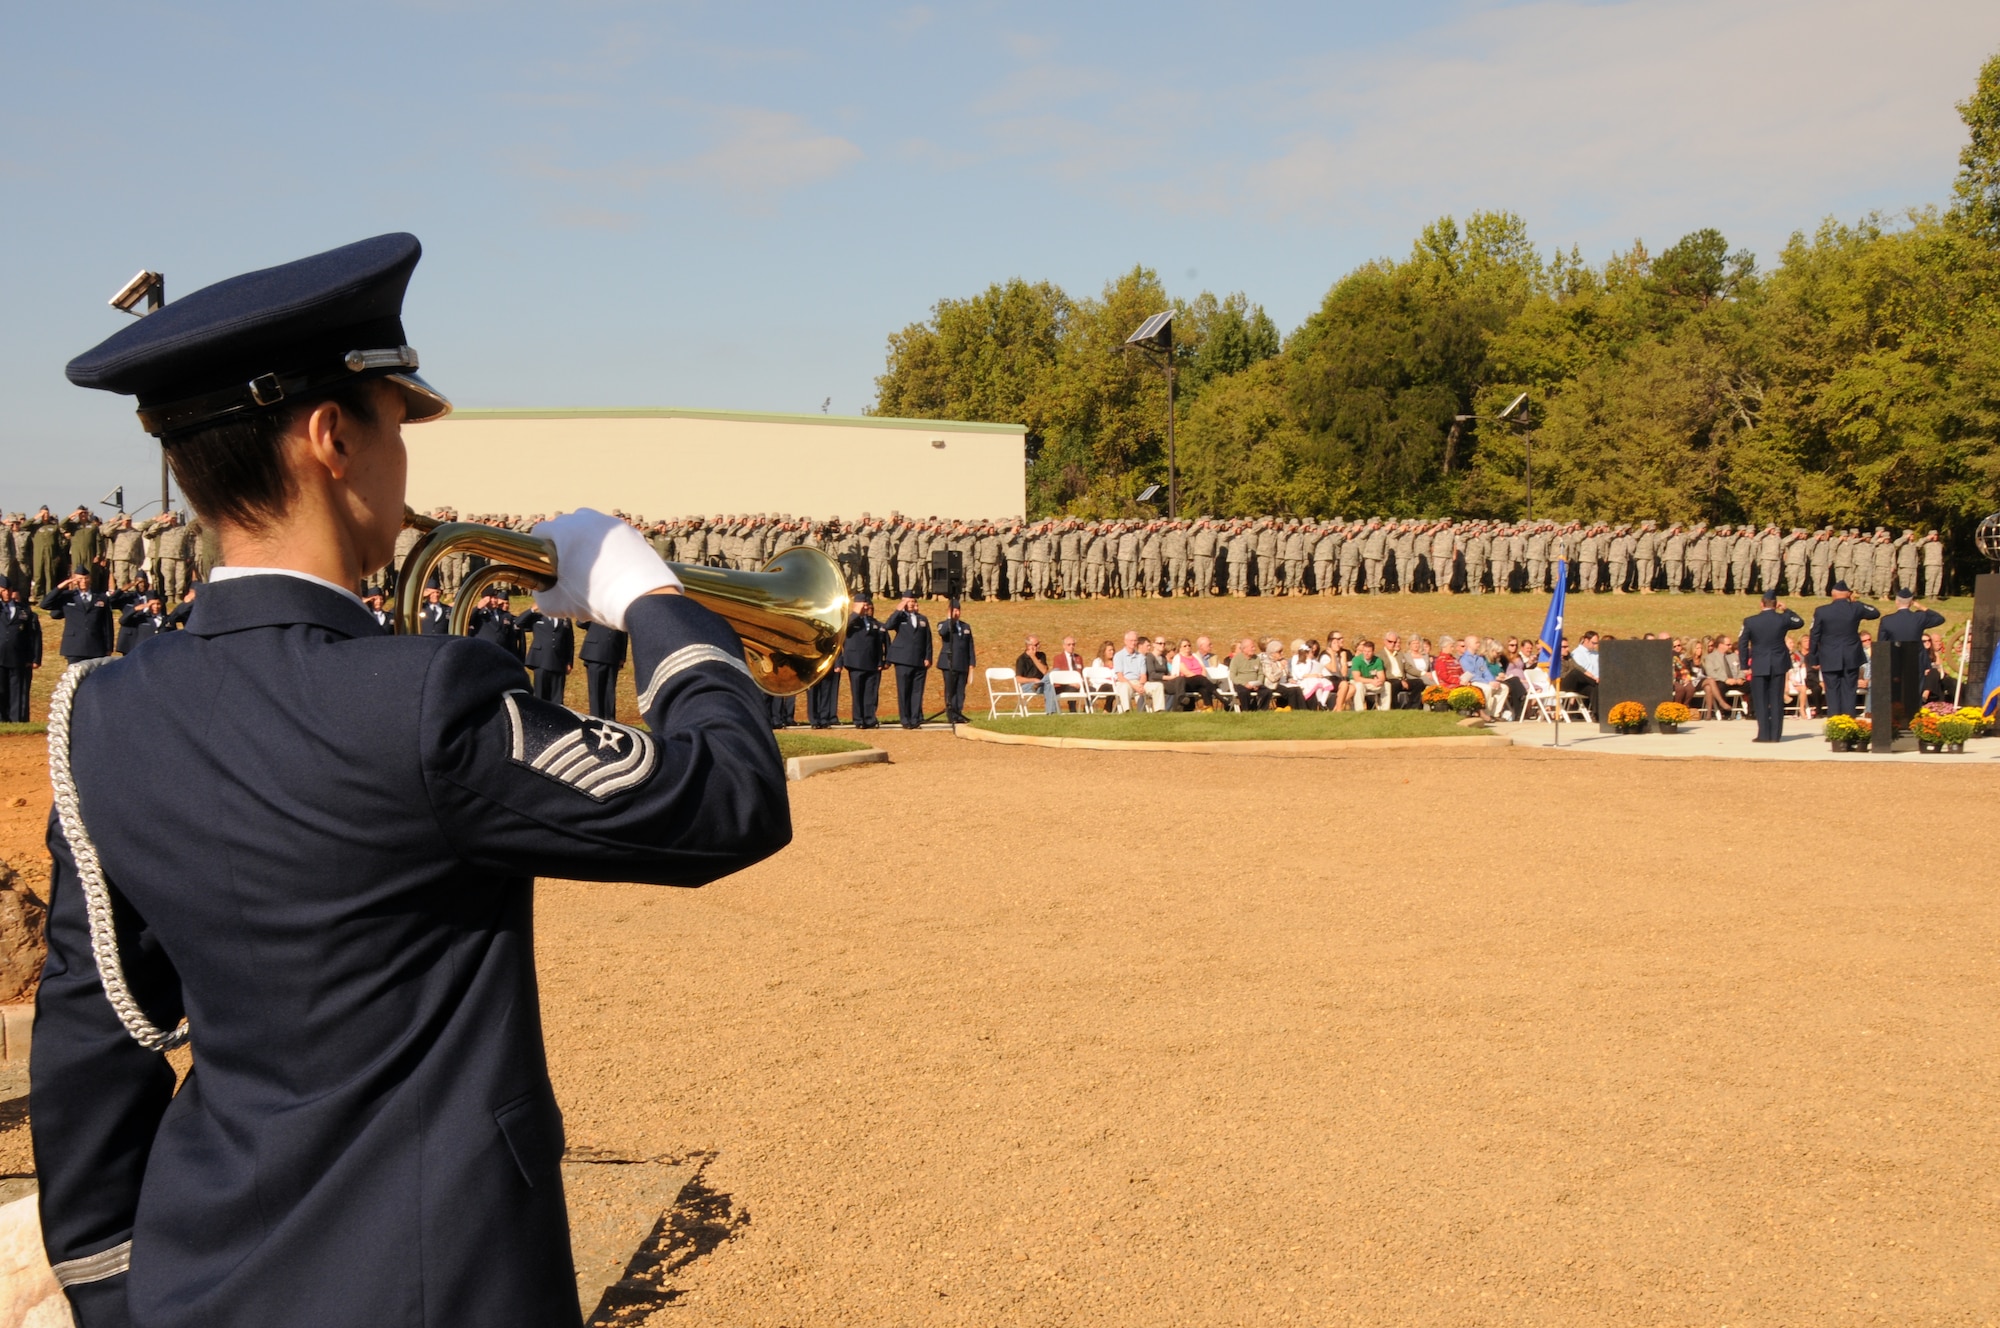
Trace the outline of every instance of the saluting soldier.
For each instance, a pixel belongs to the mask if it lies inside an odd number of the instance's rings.
[[[1028,588],[1038,601],[1049,597],[1051,582],[1051,567],[1055,542],[1048,523],[1039,521],[1031,528],[1026,551],[1026,560],[1028,568]]]
[[[1758,538],[1753,526],[1745,524],[1738,528],[1733,546],[1731,559],[1733,588],[1737,593],[1749,594],[1753,590],[1752,579],[1758,551]]]
[[[1758,726],[1757,743],[1777,743],[1783,737],[1785,683],[1792,661],[1786,635],[1804,625],[1802,620],[1780,602],[1774,586],[1762,590],[1760,611],[1745,619],[1738,643],[1738,652],[1751,685],[1752,710]]]
[[[88,575],[77,571],[41,601],[41,608],[64,625],[59,651],[71,666],[83,661],[99,659],[112,655],[115,642],[114,610],[106,595],[92,589]]]
[[[1913,593],[1918,589],[1920,562],[1915,532],[1906,528],[1895,542],[1897,588],[1907,588]]]
[[[1547,523],[1537,523],[1530,532],[1526,540],[1525,551],[1527,566],[1527,589],[1529,593],[1538,593],[1548,588],[1548,563],[1551,534]]]
[[[947,722],[959,724],[968,722],[964,709],[969,676],[977,661],[972,627],[963,622],[960,600],[954,598],[949,603],[947,619],[937,627],[937,663],[942,675]]]
[[[636,532],[602,513],[580,511],[538,528],[556,544],[563,580],[539,597],[541,610],[630,630],[645,677],[643,729],[585,719],[524,694],[518,662],[476,639],[383,635],[351,589],[390,556],[405,508],[403,427],[449,408],[416,374],[399,307],[419,250],[414,237],[393,234],[213,286],[169,303],[68,365],[72,382],[138,396],[142,425],[161,437],[185,498],[217,531],[225,555],[181,630],[122,660],[72,669],[52,704],[49,957],[40,989],[31,1072],[43,1242],[80,1325],[216,1328],[285,1323],[575,1324],[580,1318],[561,1181],[562,1126],[542,1048],[533,943],[535,876],[694,885],[743,868],[789,841],[784,772],[734,632],[689,598]],[[131,758],[131,734],[142,730],[171,757],[172,779]],[[162,1052],[187,1036],[200,1050],[184,1083]]]
[[[1670,525],[1663,538],[1661,550],[1668,592],[1679,595],[1684,587],[1689,538],[1681,523],[1675,522]]]
[[[1600,565],[1605,542],[1602,525],[1593,524],[1583,535],[1579,542],[1578,563],[1579,591],[1583,593],[1593,593],[1598,589]]]
[[[1832,576],[1833,541],[1827,528],[1821,527],[1815,531],[1807,544],[1807,565],[1811,592],[1823,596],[1827,595]]]
[[[988,523],[982,523],[975,538],[974,552],[979,572],[979,593],[981,598],[988,600],[998,599],[1000,592],[1001,541],[995,527]],[[883,591],[884,587],[877,587],[878,594]]]
[[[1061,584],[1060,591],[1064,598],[1081,598],[1084,592],[1083,551],[1086,538],[1080,525],[1072,521],[1063,526],[1058,545]]]
[[[1652,594],[1658,574],[1660,542],[1655,521],[1645,520],[1634,538],[1633,552],[1636,567],[1638,588],[1641,594]]]
[[[1464,573],[1467,591],[1478,596],[1486,593],[1486,581],[1491,560],[1492,536],[1486,523],[1480,522],[1474,524],[1463,542]]]
[[[508,607],[507,602],[496,590],[489,589],[482,594],[480,604],[468,617],[468,634],[474,638],[491,642],[521,662],[524,657],[522,635],[515,616]]]
[[[1877,595],[1892,595],[1896,587],[1897,551],[1887,530],[1879,528],[1872,547],[1872,566],[1871,585]]]
[[[1830,602],[1815,609],[1805,659],[1807,667],[1819,669],[1828,714],[1849,715],[1855,714],[1859,670],[1868,662],[1859,636],[1860,622],[1880,618],[1879,609],[1853,598],[1845,580],[1835,580],[1829,588]]]
[[[1193,567],[1194,593],[1198,598],[1213,594],[1216,589],[1215,565],[1219,543],[1219,534],[1216,524],[1206,517],[1196,522],[1190,538],[1190,551]]]
[[[1805,531],[1801,528],[1793,527],[1786,538],[1783,548],[1783,557],[1785,589],[1794,595],[1807,593],[1808,576],[1807,571],[1809,542]]]
[[[839,664],[847,672],[850,690],[851,721],[858,730],[879,728],[878,711],[881,673],[887,666],[887,634],[874,616],[872,599],[864,594],[853,599]]]
[[[891,635],[885,658],[895,667],[899,721],[904,729],[920,728],[924,719],[924,698],[928,672],[934,659],[933,635],[928,618],[919,610],[914,598],[906,596],[882,626]]]
[[[1922,573],[1922,596],[1927,599],[1933,599],[1942,595],[1944,586],[1944,550],[1937,530],[1932,530],[1926,533],[1920,546]]]
[[[62,525],[45,503],[25,526],[29,532],[32,569],[31,596],[36,601],[42,600],[65,579],[66,573],[62,565],[63,541]]]
[[[1168,523],[1161,539],[1162,554],[1166,563],[1167,585],[1166,593],[1177,597],[1186,594],[1188,586],[1190,541],[1188,526],[1185,521],[1176,520]]]

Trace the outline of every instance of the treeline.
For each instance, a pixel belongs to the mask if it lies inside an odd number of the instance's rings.
[[[1653,254],[1641,243],[1594,266],[1575,249],[1545,258],[1517,215],[1485,212],[1426,226],[1404,261],[1373,261],[1336,282],[1315,314],[1285,337],[1243,294],[1172,299],[1152,270],[1137,266],[1090,299],[1019,279],[935,307],[931,319],[893,334],[874,412],[885,415],[1022,422],[1028,427],[1030,514],[1135,515],[1137,492],[1166,478],[1164,377],[1154,360],[1121,344],[1149,313],[1174,308],[1179,401],[1176,427],[1183,514],[1426,515],[1517,517],[1525,512],[1530,448],[1536,516],[1937,527],[1961,542],[1980,518],[2000,506],[2000,56],[1993,57],[1960,112],[1969,130],[1952,205],[1796,233],[1769,274],[1711,228]],[[1520,422],[1491,419],[1523,391],[1530,402]]]

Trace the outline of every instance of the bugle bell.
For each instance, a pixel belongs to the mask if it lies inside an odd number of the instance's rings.
[[[751,676],[764,691],[775,696],[795,695],[808,689],[834,666],[846,624],[847,593],[844,578],[834,561],[818,549],[796,547],[779,552],[759,573],[669,562],[683,584],[684,593],[723,617],[742,639]],[[404,526],[423,533],[398,568],[394,622],[399,634],[419,632],[423,590],[441,560],[456,553],[487,560],[461,582],[452,611],[450,631],[463,636],[479,596],[490,584],[510,583],[541,591],[555,584],[559,571],[554,543],[537,535],[467,522],[441,521],[406,508]]]

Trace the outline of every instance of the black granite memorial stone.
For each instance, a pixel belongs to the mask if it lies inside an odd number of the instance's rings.
[[[1649,640],[1603,640],[1600,645],[1599,674],[1599,723],[1601,732],[1611,732],[1608,716],[1612,707],[1623,701],[1634,701],[1644,705],[1648,717],[1647,732],[1655,729],[1651,716],[1660,703],[1673,699],[1673,666],[1671,642],[1663,639]]]

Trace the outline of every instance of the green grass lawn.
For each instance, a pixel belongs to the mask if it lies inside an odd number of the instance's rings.
[[[1036,736],[1172,742],[1267,740],[1340,740],[1396,738],[1448,738],[1475,735],[1479,730],[1459,727],[1457,715],[1422,711],[1370,711],[1356,712],[1277,711],[1244,713],[1210,712],[1163,714],[1143,713],[1037,716],[1001,719],[975,718],[973,726],[995,732]]]
[[[782,757],[786,759],[804,756],[814,756],[855,751],[869,750],[871,744],[853,740],[808,733],[804,734],[779,731],[776,735]]]
[[[35,735],[46,734],[46,724],[38,722],[18,723],[0,723],[0,736],[29,735]]]

